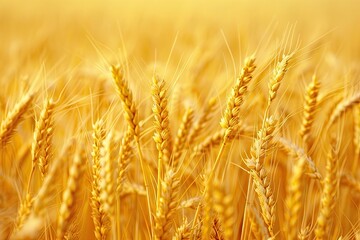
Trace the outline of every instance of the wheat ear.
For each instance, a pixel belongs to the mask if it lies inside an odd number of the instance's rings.
[[[33,203],[33,197],[28,193],[27,193],[24,200],[21,203],[19,207],[17,219],[16,219],[14,232],[16,233],[17,232],[23,227],[24,223],[29,216],[30,214]]]
[[[224,137],[226,139],[232,133],[233,129],[237,127],[239,123],[240,116],[239,115],[240,111],[240,107],[242,104],[244,99],[244,95],[246,94],[249,82],[251,81],[253,72],[256,68],[255,63],[255,59],[252,55],[251,57],[245,59],[244,67],[243,67],[239,76],[236,81],[236,83],[232,90],[231,94],[227,101],[227,107],[223,116],[220,122],[221,127],[226,130]]]
[[[306,164],[306,160],[304,158],[300,158],[294,165],[290,176],[288,186],[288,190],[285,201],[287,208],[285,212],[285,217],[286,229],[287,239],[296,239],[297,235],[299,216],[302,204],[301,200],[302,192],[302,178],[304,174],[304,168]]]
[[[190,131],[188,139],[188,144],[191,146],[197,139],[202,131],[206,126],[209,122],[211,118],[211,114],[215,111],[216,103],[216,98],[211,98],[208,103],[202,114],[198,120],[194,125],[194,126]]]
[[[70,221],[74,215],[75,211],[76,194],[79,190],[79,182],[84,171],[85,170],[84,165],[84,159],[77,153],[70,168],[69,175],[65,189],[62,196],[62,202],[60,206],[57,225],[57,231],[56,233],[57,239],[63,239],[71,222]]]
[[[320,180],[322,179],[322,177],[317,168],[314,162],[311,157],[306,154],[304,150],[294,143],[287,139],[282,137],[281,137],[276,140],[284,147],[284,148],[287,153],[291,156],[296,158],[297,159],[302,159],[302,158],[306,160],[306,175],[307,175],[312,178]]]
[[[14,133],[16,128],[22,120],[24,115],[29,109],[34,96],[33,94],[28,94],[24,96],[23,96],[20,101],[16,104],[12,111],[8,113],[8,114],[4,120],[2,120],[0,130],[0,146],[3,147],[8,143]]]
[[[36,128],[34,134],[34,141],[32,147],[33,164],[38,164],[42,178],[43,180],[47,172],[49,160],[51,159],[52,155],[51,149],[52,143],[51,143],[53,132],[53,120],[52,118],[55,105],[52,99],[47,99],[44,104],[44,106],[40,115],[40,119],[36,122]]]
[[[324,180],[324,186],[321,198],[321,202],[320,211],[317,220],[317,226],[315,232],[316,239],[322,239],[327,238],[328,234],[330,234],[329,221],[334,211],[337,202],[336,200],[338,193],[338,187],[339,177],[338,170],[339,172],[337,153],[335,149],[335,144],[333,143],[327,159],[326,166],[326,176]]]
[[[95,228],[95,231],[94,231],[96,239],[101,240],[105,240],[109,229],[109,220],[108,216],[105,211],[103,202],[101,200],[101,194],[102,190],[101,183],[101,153],[103,146],[103,142],[106,135],[102,120],[98,120],[94,125],[92,154],[93,163],[92,170],[92,183],[91,200],[92,216]]]
[[[175,234],[172,239],[173,240],[190,240],[191,234],[191,227],[186,218],[184,218],[182,225],[177,228],[175,232]]]
[[[116,85],[118,94],[119,94],[125,113],[125,118],[135,139],[135,141],[139,142],[140,133],[140,129],[139,125],[137,108],[133,99],[133,95],[129,88],[128,84],[125,78],[123,70],[119,67],[117,66],[113,66],[111,67],[113,79]]]
[[[133,137],[131,131],[127,131],[122,139],[119,152],[118,164],[118,168],[117,185],[116,191],[118,194],[122,192],[123,185],[125,181],[126,177],[125,177],[132,153],[132,145],[131,145]]]
[[[183,117],[181,125],[179,129],[178,130],[173,149],[172,160],[172,168],[177,169],[182,152],[183,151],[186,144],[186,142],[192,123],[194,115],[194,112],[192,108],[188,109]]]
[[[317,99],[319,91],[320,85],[320,84],[317,80],[316,76],[314,74],[312,81],[307,88],[305,98],[304,110],[302,123],[301,128],[299,133],[307,147],[309,144],[309,140],[311,129],[314,119],[315,113],[317,106]]]
[[[113,166],[113,158],[112,153],[115,146],[114,145],[114,136],[112,131],[109,131],[104,141],[104,146],[103,150],[104,152],[101,157],[102,157],[102,167],[101,176],[102,180],[101,185],[101,199],[103,203],[104,211],[106,211],[109,216],[113,216],[114,212],[114,202],[115,196],[114,192],[115,188],[113,182],[114,181],[113,172],[114,167]]]
[[[246,165],[250,171],[249,172],[255,184],[255,191],[257,194],[260,204],[261,208],[262,216],[266,225],[267,225],[270,237],[274,236],[273,235],[273,230],[275,219],[275,202],[270,184],[270,180],[266,169],[263,164],[263,160],[265,156],[267,149],[271,147],[272,143],[273,135],[277,122],[272,115],[265,120],[263,128],[258,131],[257,137],[254,141],[251,147],[251,158],[245,160]]]
[[[125,113],[125,118],[129,126],[129,130],[132,132],[132,136],[134,137],[139,155],[141,171],[147,194],[147,202],[150,221],[150,225],[152,225],[151,209],[149,191],[147,176],[148,176],[144,165],[144,161],[142,151],[140,144],[140,129],[138,117],[138,113],[136,105],[133,99],[133,95],[129,88],[122,69],[119,67],[112,66],[111,68],[114,81],[116,85],[118,93],[122,101],[122,105],[124,109]]]
[[[284,77],[288,69],[288,65],[290,60],[292,56],[292,54],[288,55],[283,55],[282,60],[279,62],[277,64],[273,72],[269,82],[269,93],[268,106],[270,105],[272,101],[276,98],[277,92]]]
[[[159,203],[156,210],[155,221],[155,239],[160,240],[167,239],[171,238],[169,237],[172,224],[172,219],[178,204],[178,198],[179,180],[176,176],[175,172],[171,169],[169,169],[166,174],[164,179],[161,184],[162,186],[161,193],[161,197]]]
[[[152,108],[154,119],[155,130],[153,138],[156,144],[158,151],[158,168],[157,191],[157,205],[159,204],[161,191],[161,183],[163,175],[163,167],[167,168],[169,167],[169,163],[171,151],[171,133],[169,123],[169,115],[167,107],[168,103],[167,93],[164,80],[159,80],[155,74],[153,77],[152,90],[153,106]]]
[[[345,112],[358,104],[360,104],[360,92],[359,92],[349,98],[345,99],[339,103],[336,107],[332,112],[329,119],[328,126],[330,126],[336,122],[338,118],[342,116]]]

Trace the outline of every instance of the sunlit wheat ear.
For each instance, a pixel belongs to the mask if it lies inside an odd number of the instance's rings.
[[[15,105],[12,111],[7,114],[6,118],[2,120],[0,130],[0,147],[4,147],[10,140],[15,131],[16,128],[22,120],[24,115],[30,108],[34,95],[32,94],[28,94],[24,96],[23,96],[19,102]]]
[[[52,143],[51,143],[53,132],[53,118],[52,120],[55,104],[52,99],[48,99],[44,101],[44,105],[39,118],[36,123],[36,127],[34,133],[34,137],[32,147],[32,155],[33,165],[38,164],[42,178],[43,180],[47,172],[49,161],[52,156],[52,149],[51,151]]]
[[[214,209],[218,214],[219,222],[221,223],[222,229],[225,239],[233,239],[233,237],[234,215],[233,198],[231,194],[226,194],[223,188],[224,187],[221,187],[219,182],[215,182],[215,188],[213,197],[214,199]]]
[[[184,115],[179,130],[178,128],[177,136],[176,136],[173,148],[172,161],[172,168],[177,169],[182,152],[184,149],[187,143],[187,138],[193,121],[194,113],[193,109],[188,109]]]
[[[170,158],[172,142],[171,141],[171,134],[169,122],[168,101],[167,93],[164,80],[159,80],[158,76],[154,75],[153,77],[152,92],[153,105],[152,109],[154,117],[155,132],[154,133],[154,140],[159,153],[159,158],[161,158],[161,164],[169,167],[169,162]]]
[[[348,174],[342,174],[340,180],[341,185],[343,185],[349,187],[353,192],[360,193],[360,181],[356,179]]]
[[[170,157],[172,148],[171,137],[171,132],[169,122],[168,102],[167,93],[164,80],[159,80],[158,76],[154,75],[152,85],[152,93],[153,105],[152,109],[154,118],[154,122],[155,130],[153,138],[155,142],[158,151],[157,192],[157,200],[156,202],[157,208],[160,203],[161,187],[161,183],[163,176],[164,169],[168,169],[170,165]]]
[[[131,131],[127,131],[122,139],[119,152],[118,165],[118,169],[117,184],[116,191],[118,195],[122,192],[123,186],[124,183],[126,178],[126,174],[130,160],[131,160],[131,155],[133,154],[132,145],[132,141],[133,137]]]
[[[92,169],[92,183],[91,200],[91,204],[92,216],[95,228],[94,232],[96,239],[101,240],[105,240],[109,229],[109,220],[108,216],[105,211],[103,204],[101,200],[101,191],[102,193],[101,184],[101,153],[103,146],[106,133],[104,128],[104,124],[102,120],[99,120],[94,124],[92,155],[93,164]]]
[[[249,170],[251,176],[255,185],[255,191],[259,200],[261,208],[262,216],[266,225],[267,225],[270,237],[274,236],[273,235],[273,231],[275,219],[275,202],[272,190],[270,184],[270,180],[268,172],[265,168],[263,163],[265,155],[267,150],[272,147],[273,143],[273,134],[277,124],[277,122],[273,116],[271,116],[265,120],[263,128],[258,131],[257,137],[254,141],[251,147],[251,158],[246,159],[245,163]]]
[[[114,188],[113,168],[114,170],[113,163],[114,161],[112,153],[114,148],[113,133],[112,131],[109,131],[105,140],[104,143],[103,153],[101,157],[102,162],[102,166],[101,177],[102,178],[101,185],[101,200],[105,210],[109,216],[113,216],[114,212],[114,201],[115,197]]]
[[[62,200],[59,211],[57,225],[57,229],[56,233],[57,239],[63,239],[68,228],[71,220],[75,214],[75,210],[76,196],[80,186],[80,180],[83,173],[85,169],[85,163],[83,158],[77,153],[70,168],[69,175],[66,185],[66,187],[62,195]]]
[[[199,119],[198,120],[190,131],[188,139],[188,143],[190,146],[196,141],[203,130],[209,122],[211,119],[212,114],[215,112],[216,102],[216,98],[211,98],[208,103]]]
[[[277,92],[284,77],[288,69],[288,65],[290,60],[292,56],[292,54],[288,55],[283,55],[282,60],[279,62],[277,64],[273,72],[269,82],[269,92],[268,105],[270,105],[272,101],[276,98]]]
[[[195,197],[194,197],[181,201],[180,205],[179,203],[179,208],[187,208],[196,209],[196,208],[201,201],[203,199],[199,196]]]
[[[248,206],[248,212],[247,210],[249,220],[250,222],[250,227],[251,231],[255,238],[255,239],[260,240],[265,239],[269,239],[269,235],[268,233],[267,226],[265,225],[263,220],[261,216],[258,211],[254,207],[250,206]]]
[[[14,232],[16,233],[18,231],[22,228],[24,223],[29,216],[31,212],[31,210],[33,203],[33,197],[28,193],[27,195],[26,193],[25,199],[20,203],[18,211],[17,219],[16,219]]]
[[[315,235],[317,239],[327,239],[331,233],[329,225],[331,221],[331,218],[334,213],[334,211],[337,201],[338,194],[339,172],[339,161],[336,150],[336,145],[333,139],[333,142],[327,158],[326,167],[326,176],[324,180],[324,185],[322,193],[319,214],[317,220],[317,226],[315,230]]]
[[[305,159],[306,161],[306,166],[305,171],[304,169],[306,175],[312,178],[320,180],[322,179],[322,177],[315,164],[313,160],[305,153],[304,149],[300,148],[300,147],[289,140],[285,138],[281,137],[277,139],[277,141],[285,150],[289,155],[293,157],[297,160],[301,159]]]
[[[360,92],[357,93],[349,98],[342,100],[336,107],[332,112],[329,119],[328,125],[330,126],[336,122],[346,111],[359,104],[360,104]]]
[[[172,239],[173,240],[190,240],[191,234],[191,226],[188,222],[186,218],[184,218],[183,223],[176,229],[175,234]]]
[[[220,122],[221,127],[226,130],[225,135],[224,134],[225,139],[231,134],[234,128],[238,126],[240,117],[239,115],[240,111],[240,107],[243,103],[244,97],[247,91],[248,85],[252,78],[252,74],[256,67],[255,64],[255,59],[252,55],[251,57],[245,59],[244,67],[243,67],[239,76],[236,81],[235,85],[232,90],[231,94],[227,101],[227,107],[223,116]]]
[[[171,169],[167,171],[164,179],[161,184],[162,186],[161,193],[161,197],[159,203],[156,210],[155,221],[155,239],[170,239],[170,232],[175,211],[177,207],[178,203],[179,180],[176,176],[175,172]]]
[[[134,137],[137,142],[139,141],[140,134],[140,130],[138,116],[138,111],[135,102],[133,98],[133,95],[129,88],[128,84],[125,78],[123,70],[119,67],[115,66],[112,66],[111,68],[114,81],[116,85],[118,94],[119,94],[125,113],[125,118],[128,124],[129,125]]]
[[[312,81],[307,88],[305,96],[304,110],[302,124],[300,131],[300,135],[307,146],[308,146],[309,142],[310,134],[312,125],[315,117],[315,113],[317,108],[317,101],[320,85],[320,84],[317,80],[317,78],[314,74]]]
[[[304,174],[304,169],[307,161],[303,158],[299,158],[293,166],[291,173],[290,171],[289,181],[287,185],[288,189],[285,201],[286,206],[285,215],[285,222],[287,238],[290,239],[296,239],[298,232],[298,225],[300,217],[300,212],[302,205],[301,198],[303,190],[302,189],[302,183],[303,179],[302,178]]]

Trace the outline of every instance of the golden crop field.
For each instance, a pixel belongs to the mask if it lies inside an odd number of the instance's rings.
[[[2,0],[0,7],[0,239],[82,239],[86,240],[135,239],[189,240],[206,239],[360,239],[360,13],[360,2],[356,0],[335,1],[247,0],[200,1],[184,0],[85,1],[57,0],[8,1]]]

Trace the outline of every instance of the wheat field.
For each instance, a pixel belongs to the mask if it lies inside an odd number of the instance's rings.
[[[360,84],[360,32],[360,4],[355,0],[286,1],[244,0],[205,1],[125,0],[31,1],[0,1],[0,239],[170,239],[174,240],[223,239],[360,239]]]

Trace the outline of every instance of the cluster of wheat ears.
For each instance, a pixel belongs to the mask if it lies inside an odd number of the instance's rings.
[[[226,23],[225,10],[219,10],[219,17],[202,22],[198,15],[189,22],[174,21],[159,8],[149,13],[148,21],[134,22],[130,11],[112,8],[108,4],[103,16],[98,8],[88,15],[79,10],[72,14],[69,0],[64,14],[57,16],[55,10],[39,10],[43,16],[14,5],[11,9],[19,15],[18,19],[0,8],[0,86],[0,239],[136,239],[190,240],[205,239],[360,239],[360,93],[356,27],[336,29],[340,34],[326,32],[326,27],[313,34],[314,28],[307,25],[291,26],[284,30],[272,25],[265,31],[257,29],[266,18],[257,7],[243,16],[237,35],[232,20]],[[340,17],[318,13],[310,16],[327,19],[330,25]],[[119,33],[106,15],[119,17]],[[181,16],[185,16],[193,1],[186,2]],[[238,15],[239,8],[230,13],[234,1],[230,1],[229,14]],[[176,24],[186,26],[177,33]],[[339,47],[343,37],[348,45]],[[86,34],[78,30],[87,25]],[[169,14],[181,12],[180,7]],[[303,33],[297,41],[296,32]],[[307,12],[313,10],[304,5]],[[260,18],[254,22],[253,15]]]
[[[335,234],[341,236],[343,228],[336,219],[340,199],[346,200],[340,210],[345,211],[349,195],[360,191],[360,183],[354,176],[360,151],[360,93],[339,100],[328,112],[321,112],[321,82],[315,74],[304,92],[302,118],[298,131],[291,136],[285,136],[286,119],[272,108],[273,101],[280,97],[278,93],[295,53],[284,54],[275,65],[269,76],[267,96],[263,97],[264,107],[260,123],[255,127],[245,121],[246,112],[242,111],[243,103],[248,103],[253,99],[247,99],[257,64],[256,55],[247,56],[228,96],[224,110],[220,115],[213,114],[218,105],[216,96],[209,99],[202,109],[187,108],[183,110],[181,121],[175,124],[169,111],[169,95],[166,81],[154,73],[151,86],[152,106],[151,120],[145,121],[138,115],[142,111],[127,81],[124,66],[111,66],[113,86],[117,90],[118,100],[113,103],[119,117],[124,117],[124,126],[112,125],[105,112],[93,121],[92,129],[80,129],[80,131],[91,131],[91,143],[83,138],[83,133],[64,139],[64,152],[55,157],[52,142],[55,127],[56,113],[59,103],[50,97],[46,97],[33,127],[31,145],[23,147],[18,157],[14,158],[5,153],[16,143],[21,144],[19,140],[12,142],[23,121],[32,110],[38,92],[28,92],[7,112],[1,123],[0,139],[2,155],[1,167],[17,171],[13,175],[22,175],[24,184],[20,191],[16,217],[7,221],[2,232],[3,237],[14,239],[34,239],[39,238],[74,239],[84,236],[100,239],[137,238],[170,239],[232,239],[238,237],[260,239],[273,239],[285,237],[289,239],[308,238],[326,239]],[[340,145],[337,136],[344,123],[339,123],[346,112],[354,112],[354,148]],[[313,135],[313,124],[321,113],[327,115],[321,131],[318,135]],[[352,169],[342,169],[343,159],[339,151],[351,151],[346,157],[354,157]],[[2,176],[2,191],[11,193],[14,189],[9,180]],[[357,223],[349,220],[351,236],[357,236]],[[219,131],[206,131],[211,122],[221,123]],[[239,142],[243,138],[251,139],[249,149]],[[326,158],[324,167],[318,167],[317,157]],[[241,149],[243,154],[233,154],[230,148]],[[177,127],[176,134],[171,133]]]

